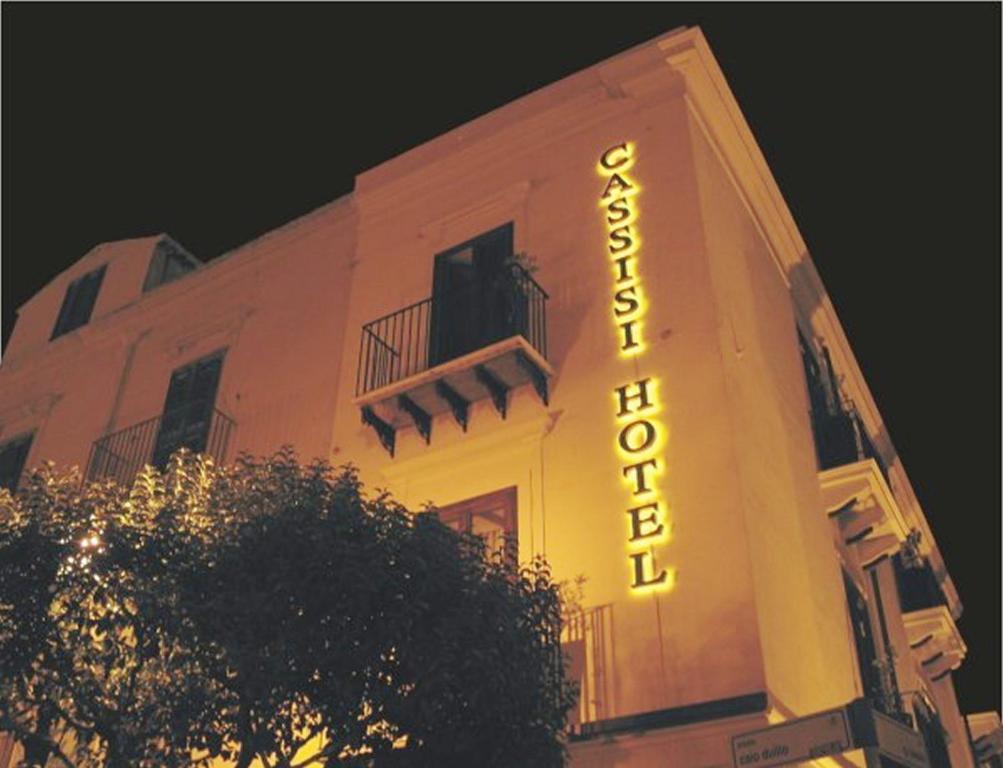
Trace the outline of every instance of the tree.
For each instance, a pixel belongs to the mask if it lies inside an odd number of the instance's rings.
[[[67,766],[178,765],[224,757],[242,768],[257,760],[272,766],[522,765],[546,766],[564,763],[563,725],[575,693],[564,679],[560,643],[560,598],[544,561],[518,568],[513,558],[488,552],[480,539],[449,530],[428,510],[414,515],[385,494],[367,496],[354,469],[299,464],[289,449],[263,461],[244,457],[231,467],[217,468],[205,457],[176,453],[163,473],[147,467],[127,491],[108,484],[85,484],[43,467],[15,497],[0,498],[0,729],[13,732],[26,747],[28,765],[41,765],[48,753]]]
[[[174,482],[169,494],[162,479],[149,473],[139,478],[131,492],[107,483],[81,486],[76,475],[59,475],[49,466],[31,475],[16,498],[0,495],[0,730],[12,733],[24,744],[27,765],[44,765],[48,757],[66,766],[177,766],[190,764],[189,722],[213,712],[204,699],[213,685],[200,674],[198,648],[184,644],[186,619],[177,603],[172,549],[183,552],[170,520],[158,513],[168,499],[183,500],[184,485]],[[180,477],[181,459],[172,466],[171,477]],[[154,495],[143,493],[150,484],[158,490]]]

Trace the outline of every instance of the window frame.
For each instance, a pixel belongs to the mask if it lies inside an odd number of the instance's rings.
[[[517,487],[513,485],[488,493],[436,508],[434,513],[440,522],[455,530],[473,535],[473,519],[475,515],[502,511],[504,520],[503,528],[504,546],[508,554],[518,554],[518,498]],[[455,527],[451,523],[461,521],[461,526]]]
[[[75,279],[68,284],[50,339],[53,340],[88,324],[91,318],[98,299],[108,265],[104,264],[97,268],[91,270]]]
[[[220,386],[222,380],[227,350],[223,348],[202,356],[172,370],[169,378],[156,435],[154,439],[151,463],[161,468],[176,450],[193,441],[185,435],[201,421],[192,421],[190,411],[203,399],[194,397],[200,367],[219,362],[211,397],[204,398],[207,408],[207,414],[204,419],[204,429],[197,450],[203,452],[207,451],[212,437]],[[191,377],[187,385],[187,392],[183,401],[172,405],[171,389],[174,382],[187,371]],[[165,423],[169,423],[168,416],[180,417],[178,424],[165,431]]]
[[[198,269],[200,262],[178,246],[168,241],[162,241],[155,246],[151,256],[147,272],[144,281],[142,290],[144,294],[184,277]],[[168,268],[172,260],[184,265],[184,269],[179,273],[171,277],[167,276]]]
[[[12,493],[16,492],[28,461],[33,444],[35,435],[34,431],[20,433],[0,442],[0,458],[9,449],[23,443],[26,446],[23,455],[20,460],[20,465],[17,472],[13,476],[11,486],[3,482],[2,474],[0,474],[0,488],[6,488]]]
[[[515,222],[510,220],[435,254],[433,262],[432,289],[428,336],[428,357],[430,367],[456,359],[516,333],[502,318],[502,313],[486,311],[489,306],[497,309],[501,297],[498,281],[505,264],[515,255]],[[467,255],[461,262],[456,259]]]

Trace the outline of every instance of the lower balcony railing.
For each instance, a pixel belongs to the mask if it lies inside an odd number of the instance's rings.
[[[573,737],[583,732],[583,726],[609,717],[613,685],[611,676],[612,664],[612,607],[607,604],[586,609],[571,611],[563,616],[562,639],[562,650],[565,657],[567,674],[578,686],[578,700],[568,716],[568,728]]]
[[[163,466],[174,451],[183,448],[208,455],[221,464],[226,460],[229,444],[236,425],[233,419],[214,409],[209,419],[185,429],[162,430],[161,417],[152,418],[106,436],[94,442],[91,449],[86,474],[87,480],[113,480],[121,485],[129,485],[144,465]]]

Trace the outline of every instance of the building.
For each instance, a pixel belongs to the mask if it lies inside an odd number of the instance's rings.
[[[994,712],[982,712],[968,715],[966,719],[968,725],[974,753],[976,765],[982,768],[1000,768],[1003,764],[1003,725],[998,714]]]
[[[543,553],[561,578],[584,578],[582,606],[567,617],[566,646],[582,694],[570,728],[572,766],[764,766],[786,764],[973,767],[975,760],[950,677],[967,650],[955,624],[962,606],[932,533],[787,206],[700,31],[682,29],[598,64],[452,131],[360,175],[354,192],[203,266],[167,235],[99,245],[23,305],[0,372],[0,482],[13,486],[24,468],[44,459],[122,481],[184,444],[226,460],[241,451],[263,454],[291,441],[302,456],[354,461],[369,484],[387,487],[409,507],[433,500],[448,523],[484,535],[515,534],[522,559]]]

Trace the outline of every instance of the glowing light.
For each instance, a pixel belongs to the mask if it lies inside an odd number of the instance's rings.
[[[632,593],[636,596],[645,596],[654,593],[662,592],[671,590],[676,585],[676,570],[672,568],[661,568],[660,573],[665,575],[663,580],[652,583],[645,583],[632,587]],[[630,561],[629,566],[631,570],[631,577],[633,582],[634,576],[634,561]]]
[[[675,582],[675,571],[657,564],[655,547],[666,543],[672,534],[668,505],[659,491],[658,479],[665,473],[664,452],[668,431],[658,416],[662,413],[656,378],[646,377],[619,386],[613,389],[615,424],[614,449],[622,460],[621,477],[630,502],[625,511],[627,531],[627,558],[631,593],[642,594],[671,589]],[[613,272],[612,318],[614,323],[619,357],[637,360],[646,350],[643,319],[647,312],[648,302],[641,285],[640,263],[642,250],[637,199],[641,189],[631,174],[636,162],[635,145],[630,142],[620,142],[602,152],[596,166],[597,172],[604,181],[599,201],[608,231],[606,248]]]

